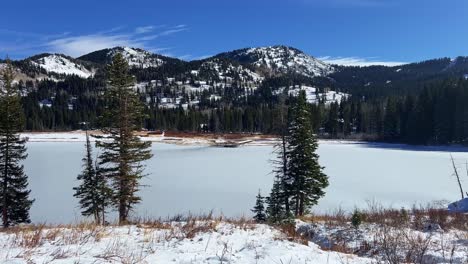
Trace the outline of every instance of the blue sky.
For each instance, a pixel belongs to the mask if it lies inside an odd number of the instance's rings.
[[[29,1],[18,0],[3,2],[0,17],[0,57],[8,56],[17,59],[43,52],[55,52],[78,56],[94,50],[120,45],[139,47],[155,52],[188,60],[197,59],[238,48],[281,44],[293,46],[313,56],[345,63],[391,63],[419,61],[432,58],[468,55],[468,1],[464,0],[320,0],[238,0],[234,1],[220,0],[167,0],[101,1],[97,0],[63,1]]]

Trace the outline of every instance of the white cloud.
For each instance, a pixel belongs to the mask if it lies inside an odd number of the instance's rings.
[[[159,48],[152,48],[147,50],[153,53],[159,53],[169,51],[167,50],[171,50],[174,48],[170,47],[163,47]]]
[[[147,33],[153,31],[155,27],[153,26],[141,26],[143,27],[138,27],[135,29],[135,33],[138,34],[142,34]]]
[[[54,52],[63,53],[72,56],[78,56],[83,55],[90,52],[102,49],[109,48],[117,46],[122,46],[141,47],[145,45],[141,42],[137,42],[132,40],[131,36],[127,35],[101,35],[86,35],[71,37],[56,39],[47,43],[47,46]]]
[[[123,32],[120,27],[114,29],[93,34],[70,36],[69,35],[55,38],[46,42],[43,46],[44,46],[51,52],[61,53],[75,57],[83,55],[93,51],[118,46],[125,46],[136,47],[151,50],[157,50],[158,48],[153,47],[151,41],[157,38],[188,30],[187,25],[178,25],[173,27],[157,26],[144,26],[135,28],[132,32]],[[158,33],[154,32],[154,31],[159,28],[165,29]]]
[[[177,26],[172,28],[164,31],[158,34],[160,36],[165,36],[173,34],[184,31],[188,30],[189,29],[185,26],[187,25],[179,25]]]
[[[318,59],[330,64],[340,65],[345,66],[359,66],[363,67],[368,66],[373,66],[377,65],[386,66],[397,66],[405,64],[408,62],[388,61],[379,60],[372,58],[348,57],[337,57],[325,56],[323,57],[319,57]]]
[[[193,56],[190,54],[184,54],[186,55],[177,56],[178,59],[183,60],[190,60]]]
[[[209,55],[204,55],[198,56],[191,58],[194,60],[202,60],[213,56],[215,56],[211,54]]]

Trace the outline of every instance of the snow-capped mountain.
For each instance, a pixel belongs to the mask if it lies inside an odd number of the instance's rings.
[[[225,80],[226,78],[230,78],[238,80],[242,82],[260,82],[264,79],[261,75],[242,65],[229,60],[225,60],[218,58],[212,58],[203,62],[200,66],[198,70],[201,76],[208,76],[210,75],[216,79],[221,80]]]
[[[110,62],[114,56],[118,53],[122,54],[127,61],[131,67],[144,69],[149,68],[156,68],[164,65],[167,61],[172,59],[156,54],[152,53],[142,49],[137,48],[125,47],[113,47],[115,48],[106,49],[93,52],[80,57],[78,59],[96,63],[101,64],[106,64]]]
[[[32,57],[29,59],[33,65],[40,67],[48,72],[60,74],[71,75],[76,75],[83,78],[87,78],[94,75],[94,71],[90,68],[70,57],[64,55],[58,54],[43,54],[36,56]]]
[[[239,62],[249,64],[260,68],[274,75],[292,73],[303,75],[309,77],[325,76],[335,71],[334,68],[330,65],[311,56],[310,56],[299,50],[291,47],[283,46],[270,46],[268,47],[263,47],[242,49],[220,54],[215,57],[220,57],[229,58]]]
[[[113,48],[115,49],[110,50],[108,56],[113,57],[116,53],[121,53],[127,61],[131,67],[146,68],[152,67],[156,68],[164,64],[164,61],[156,56],[156,55],[144,50],[135,48],[125,47]]]

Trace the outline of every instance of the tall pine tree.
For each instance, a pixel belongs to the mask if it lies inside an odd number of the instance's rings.
[[[75,192],[74,196],[78,198],[82,211],[82,215],[87,216],[93,216],[96,223],[105,223],[105,211],[110,199],[112,192],[108,187],[106,178],[100,172],[100,170],[92,155],[92,148],[88,133],[86,133],[86,153],[83,159],[83,171],[78,175],[77,180],[81,182],[79,186],[74,188]]]
[[[311,118],[305,92],[301,91],[292,112],[293,116],[289,126],[288,145],[288,155],[287,180],[288,184],[286,188],[291,195],[292,204],[295,216],[303,216],[307,208],[318,203],[318,199],[325,194],[324,190],[328,185],[328,178],[323,172],[318,160],[319,156],[316,152],[318,145],[317,139],[313,133],[311,123]]]
[[[102,173],[112,181],[113,197],[113,203],[117,208],[119,215],[119,224],[127,223],[129,214],[135,204],[139,203],[141,199],[137,194],[141,186],[140,181],[144,174],[144,162],[152,157],[150,146],[152,142],[142,141],[135,134],[135,130],[139,129],[142,123],[144,108],[134,87],[134,78],[129,75],[129,68],[128,64],[121,54],[116,54],[108,70],[108,85],[105,92],[106,108],[103,115],[103,132],[110,135],[107,139],[98,141],[97,145],[103,149],[99,157]]]
[[[273,173],[275,177],[272,189],[270,195],[267,199],[267,212],[269,221],[276,223],[290,216],[290,200],[289,202],[290,194],[287,185],[288,185],[287,180],[288,158],[287,153],[288,155],[287,130],[287,124],[284,111],[285,113],[284,101],[280,99],[280,121],[281,141],[276,146],[275,152],[277,156],[272,162],[274,166]]]
[[[21,100],[19,90],[12,85],[14,77],[14,72],[11,64],[7,61],[7,66],[4,68],[0,85],[0,189],[0,205],[2,216],[3,227],[7,228],[9,226],[21,223],[30,223],[29,211],[34,200],[29,199],[30,190],[28,190],[28,177],[24,172],[24,168],[21,162],[27,158],[25,139],[21,139],[19,133],[22,129],[24,124],[24,118],[21,105]]]

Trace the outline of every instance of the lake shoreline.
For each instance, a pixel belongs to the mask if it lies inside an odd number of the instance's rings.
[[[143,140],[158,143],[163,143],[181,145],[203,145],[210,146],[223,145],[223,143],[239,143],[239,145],[255,146],[270,145],[274,145],[279,142],[279,138],[275,135],[253,134],[225,134],[181,133],[176,133],[172,132],[166,133],[139,132],[137,133],[141,138]],[[77,131],[57,132],[27,132],[21,133],[21,136],[28,139],[28,142],[86,142],[86,132],[82,130],[75,130]],[[364,141],[350,140],[336,140],[320,139],[319,142],[342,143],[351,143],[349,144],[365,143]],[[89,131],[89,135],[103,135],[101,131],[97,130]],[[91,138],[92,142],[94,140],[92,136]]]
[[[147,132],[137,132],[142,140],[158,143],[193,146],[233,147],[246,146],[273,146],[279,142],[279,138],[275,135],[257,134],[242,134],[238,133],[234,134],[192,133],[172,132],[161,133]],[[452,152],[468,152],[468,146],[458,145],[413,145],[402,143],[393,143],[374,141],[369,141],[350,139],[319,139],[319,144],[348,144],[359,145],[363,147],[415,151],[429,151]],[[86,132],[82,130],[74,130],[76,131],[52,132],[27,132],[21,133],[22,138],[27,138],[28,142],[86,142]],[[90,135],[103,135],[101,131],[97,130],[89,131]],[[96,140],[91,136],[91,141]]]

